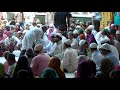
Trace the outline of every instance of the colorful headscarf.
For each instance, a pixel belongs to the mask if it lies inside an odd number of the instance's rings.
[[[47,67],[43,72],[40,77],[43,78],[59,78],[55,70],[49,67]]]
[[[93,61],[87,60],[85,60],[83,61],[78,64],[77,73],[77,78],[86,79],[90,78],[94,78],[94,77],[96,74],[96,65]]]
[[[83,39],[85,39],[85,34],[80,34],[79,36],[81,41],[82,38]]]
[[[60,67],[61,63],[60,59],[59,58],[54,56],[54,57],[51,58],[49,63],[48,67],[53,68],[57,73],[60,79],[61,78],[65,78],[65,74],[64,73],[61,69]]]

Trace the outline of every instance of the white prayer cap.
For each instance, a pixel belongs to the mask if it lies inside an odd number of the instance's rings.
[[[117,29],[116,34],[120,34],[120,31],[118,30]]]
[[[53,32],[53,33],[50,34],[50,37],[55,36],[57,34]]]
[[[81,46],[85,44],[86,42],[86,40],[80,40],[79,45]]]
[[[105,38],[101,40],[101,43],[105,43],[109,41],[109,39]]]
[[[21,25],[18,23],[16,23],[16,25]]]
[[[6,23],[6,26],[10,26],[10,24],[8,23]]]
[[[78,30],[74,30],[73,33],[74,34],[79,34]]]
[[[64,43],[71,46],[71,42],[72,43],[70,39],[67,39]]]
[[[88,46],[91,48],[97,48],[97,44],[96,43],[92,43]]]
[[[107,43],[102,44],[99,48],[101,49],[110,50],[110,45]]]
[[[81,28],[78,24],[76,27],[77,28]]]
[[[111,24],[111,27],[115,25],[113,24]]]
[[[52,23],[48,25],[50,26],[48,27],[54,27],[54,24]]]
[[[61,39],[63,35],[60,33],[56,33],[56,36],[59,36]]]
[[[87,28],[87,29],[92,30],[94,29],[94,25],[89,25]]]
[[[80,22],[80,24],[84,24],[84,22]]]
[[[19,34],[23,32],[21,31],[16,32]]]

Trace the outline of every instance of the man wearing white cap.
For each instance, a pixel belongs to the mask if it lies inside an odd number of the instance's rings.
[[[77,52],[81,55],[86,55],[87,57],[87,49],[89,45],[87,41],[85,40],[80,40],[79,44],[80,48],[81,49]]]
[[[71,47],[74,49],[78,49],[78,45],[79,45],[77,40],[73,37],[73,32],[69,31],[67,35],[68,35],[68,39],[70,39],[72,43],[71,42]]]
[[[105,43],[106,44],[102,44],[100,47],[100,52],[104,57],[101,61],[101,63],[103,59],[104,61],[104,58],[108,58],[112,60],[114,66],[119,66],[119,59],[117,59],[117,57],[111,52],[111,48],[109,44]]]
[[[99,52],[101,51],[97,50],[97,44],[95,43],[91,43],[89,46],[90,50],[92,54],[92,59],[95,63],[96,64],[96,68],[99,68],[100,66],[100,62],[103,57],[105,57]]]
[[[79,31],[78,30],[74,30],[73,32],[73,36],[77,41],[78,45],[80,40],[79,35]]]
[[[92,31],[91,32],[94,36],[95,37],[97,33],[98,32],[94,29],[94,25],[90,25],[86,28]]]
[[[68,39],[64,42],[64,48],[65,50],[64,55],[62,60],[62,64],[61,65],[64,70],[68,72],[74,72],[77,68],[77,59],[78,55],[75,49],[71,48],[71,41],[72,40]]]
[[[64,52],[63,46],[64,44],[62,42],[62,34],[60,33],[56,33],[55,38],[55,46],[54,50],[50,53],[48,54],[51,56],[56,56],[60,58],[64,57],[63,56],[63,52]]]

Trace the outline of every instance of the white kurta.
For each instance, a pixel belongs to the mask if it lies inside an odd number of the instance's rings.
[[[56,45],[54,45],[56,44],[50,41],[50,42],[45,48],[45,52],[46,50],[48,55],[52,52],[54,51]]]
[[[69,71],[67,72],[74,72],[77,68],[77,60],[78,54],[75,49],[69,48],[67,48],[64,53],[64,55],[62,61],[62,65],[61,63],[62,68],[65,68]]]
[[[78,43],[77,39],[73,38],[72,40],[71,47],[74,49],[78,49],[79,41]]]
[[[57,43],[55,43],[55,47],[53,51],[53,52],[50,53],[51,56],[56,56],[60,58],[60,60],[63,56],[64,48],[63,50],[64,43],[63,45],[62,41],[59,41],[57,45]]]
[[[105,57],[100,53],[100,51],[99,50],[95,50],[92,54],[92,59],[95,63],[97,68],[101,67],[100,66],[100,61],[103,60],[101,59]]]

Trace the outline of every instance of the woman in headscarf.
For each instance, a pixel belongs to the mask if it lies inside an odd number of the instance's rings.
[[[13,73],[13,76],[11,77],[16,78],[17,77],[17,73],[18,71],[24,69],[22,70],[27,70],[29,72],[30,78],[34,78],[32,71],[28,64],[28,60],[26,56],[20,56],[18,60],[17,64]]]
[[[86,30],[86,40],[90,43],[91,43],[95,42],[96,44],[96,41],[94,35],[92,33],[92,29],[90,28],[86,28],[85,32]]]
[[[60,67],[61,63],[60,59],[58,57],[52,56],[54,57],[51,57],[48,67],[49,67],[55,70],[59,77],[60,78],[65,78],[64,70],[63,72]]]
[[[7,37],[7,35],[2,32],[4,32],[1,28],[0,31],[0,41],[3,40],[5,40]]]
[[[32,49],[30,48],[26,50],[26,54],[28,61],[28,62],[29,67],[34,56],[34,53]]]
[[[21,50],[21,55],[24,55],[26,51],[28,48],[32,48],[33,49],[35,45],[39,44],[40,42],[40,40],[43,34],[42,30],[36,27],[35,27],[31,29],[25,34],[25,35],[22,41],[22,47],[21,48],[22,52]]]
[[[41,75],[40,74],[40,78],[59,78],[59,77],[55,70],[49,67],[45,68],[45,69]]]
[[[77,58],[77,62],[78,64],[82,62],[83,61],[88,60],[86,55],[79,55]],[[74,73],[74,78],[77,78],[77,69]]]
[[[95,78],[96,72],[96,65],[93,61],[87,60],[85,60],[83,61],[78,64],[77,73],[77,78],[84,79],[88,79]]]

